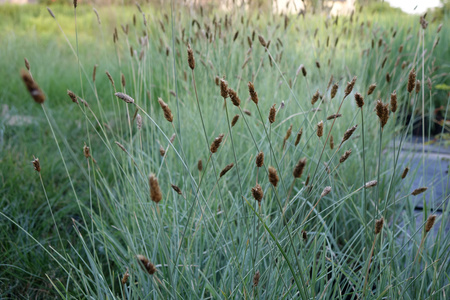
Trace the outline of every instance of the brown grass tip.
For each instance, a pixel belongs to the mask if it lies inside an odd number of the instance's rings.
[[[276,188],[279,181],[279,177],[275,168],[271,166],[269,166],[268,171],[268,178],[270,183]]]
[[[365,184],[365,188],[369,188],[373,187],[377,185],[377,180],[373,180],[371,181],[370,181],[366,183]]]
[[[395,89],[393,93],[391,93],[391,97],[390,100],[391,98],[390,104],[391,110],[394,114],[395,113],[398,107],[397,100],[397,95]]]
[[[401,176],[402,179],[404,179],[407,175],[409,171],[409,167],[406,167],[403,172]]]
[[[323,121],[320,121],[317,125],[317,136],[320,138],[323,134]]]
[[[40,104],[44,103],[45,99],[45,96],[42,91],[38,85],[33,79],[29,73],[28,71],[22,70],[21,71],[21,75],[22,79],[26,86],[30,94],[35,102]]]
[[[56,19],[54,14],[50,8],[48,6],[47,9],[52,18]]]
[[[296,147],[299,143],[300,142],[303,131],[302,128],[301,128],[299,132],[297,134],[296,139],[294,144]]]
[[[339,161],[340,161],[341,164],[346,161],[351,154],[352,150],[350,149],[348,150],[341,156]]]
[[[235,126],[235,125],[237,122],[240,116],[239,115],[235,115],[232,120],[231,123],[231,127]]]
[[[127,103],[134,103],[134,99],[128,95],[120,92],[116,92],[115,95],[117,97],[120,99],[121,99]]]
[[[374,91],[377,86],[376,83],[374,83],[370,85],[368,89],[367,95],[371,95]]]
[[[219,136],[215,138],[215,139],[211,145],[210,148],[211,153],[216,153],[223,139],[224,135],[225,134],[220,134]]]
[[[28,71],[30,71],[30,64],[27,58],[24,58],[24,60],[25,66]]]
[[[252,101],[257,105],[259,100],[258,97],[258,96],[255,90],[254,85],[252,82],[248,82],[249,93]]]
[[[420,80],[418,80],[416,81],[415,90],[416,94],[418,94],[420,92],[421,84]]]
[[[188,58],[188,62],[189,66],[193,71],[195,67],[195,62],[194,55],[193,51],[189,43],[188,46],[187,50]]]
[[[228,88],[228,94],[230,97],[231,101],[233,104],[234,105],[238,107],[240,106],[240,103],[241,101],[237,94],[237,92],[230,88]]]
[[[259,283],[260,278],[260,274],[259,270],[257,270],[253,278],[253,286],[257,287]]]
[[[330,142],[329,146],[330,144],[330,149],[333,150],[334,148],[334,140],[333,135],[330,135],[330,140],[329,144]]]
[[[307,75],[307,73],[306,69],[302,63],[300,66],[301,67],[299,67],[304,77],[308,76]]]
[[[302,230],[301,232],[303,240],[304,240],[306,243],[308,239],[307,232],[304,230]]]
[[[388,120],[389,116],[389,108],[388,110],[389,104],[387,103],[388,104],[384,104],[380,101],[382,100],[377,100],[376,109],[376,113],[379,118],[381,125],[382,129],[385,126]]]
[[[35,171],[40,172],[41,170],[39,159],[34,157],[33,161],[32,162],[33,166],[35,170]]]
[[[227,81],[223,80],[225,79],[220,79],[220,83],[221,95],[223,98],[227,98],[229,96],[228,93],[228,85]]]
[[[331,191],[331,186],[326,186],[328,187],[325,187],[321,194],[321,197],[323,197],[330,193]]]
[[[275,122],[276,112],[276,107],[275,109],[276,104],[272,104],[274,105],[270,108],[269,116],[268,118],[270,123],[274,123]]]
[[[342,116],[342,114],[333,114],[329,116],[326,118],[326,120],[330,120],[338,118]]]
[[[182,193],[181,189],[177,186],[173,184],[171,184],[172,189],[177,193],[180,195],[182,194]]]
[[[380,233],[383,227],[384,222],[384,218],[382,216],[380,219],[376,220],[375,225],[375,233],[376,235]]]
[[[121,280],[122,285],[125,285],[128,281],[130,275],[128,269],[127,267],[127,269],[123,276]]]
[[[362,107],[364,104],[364,100],[361,94],[359,93],[355,93],[354,98],[355,96],[355,101],[358,107],[361,108],[362,108]]]
[[[74,92],[73,92],[69,90],[67,90],[67,94],[74,103],[78,104],[78,100],[77,97]]]
[[[256,166],[258,167],[262,167],[264,163],[264,154],[262,151],[258,153],[256,157]]]
[[[416,189],[410,194],[413,195],[415,196],[420,194],[424,192],[429,188],[426,187],[421,187]]]
[[[336,95],[338,90],[338,86],[339,88],[337,81],[332,87],[330,94],[332,100]]]
[[[350,138],[356,129],[357,129],[358,125],[354,125],[354,126],[348,129],[347,130],[344,134],[343,138],[340,144],[341,145]]]
[[[160,146],[159,150],[161,157],[164,157],[166,152],[164,148],[161,146]]]
[[[89,147],[85,144],[83,147],[83,153],[86,158],[89,158],[91,156],[90,151],[90,147]]]
[[[139,130],[142,128],[142,116],[139,114],[137,114],[136,117],[136,123]]]
[[[170,109],[166,103],[160,98],[158,98],[158,101],[164,113],[164,116],[167,121],[172,122],[173,122],[173,115]]]
[[[416,75],[415,68],[414,68],[410,71],[409,75],[408,80],[407,90],[409,94],[410,93],[414,90],[416,81]]]
[[[312,97],[311,102],[312,106],[313,105],[318,101],[320,94],[318,89]]]
[[[436,215],[430,215],[427,219],[425,227],[425,232],[429,232],[432,228],[434,225],[436,219]]]
[[[253,196],[255,200],[259,202],[259,206],[263,197],[263,191],[261,186],[257,183],[251,190]]]
[[[265,48],[267,47],[267,43],[262,35],[258,35],[258,38],[261,45]]]
[[[358,77],[354,76],[351,82],[348,82],[345,90],[345,95],[344,97],[348,96],[352,91],[357,79],[357,78]]]
[[[201,159],[199,159],[197,165],[197,167],[200,173],[203,169],[203,164]]]
[[[145,256],[141,255],[137,255],[137,258],[140,263],[141,267],[151,275],[152,275],[156,272],[156,268]]]
[[[301,177],[304,170],[304,168],[306,165],[306,158],[303,158],[299,160],[293,171],[293,174],[294,178],[299,178]]]
[[[219,177],[220,178],[225,175],[228,171],[232,169],[234,165],[234,163],[231,163],[229,164],[220,172]]]
[[[159,203],[162,199],[162,195],[158,181],[155,174],[152,173],[149,177],[150,193],[151,200],[155,202],[155,203]]]
[[[113,87],[115,87],[115,84],[113,79],[111,75],[108,71],[105,71],[105,73],[107,76]]]

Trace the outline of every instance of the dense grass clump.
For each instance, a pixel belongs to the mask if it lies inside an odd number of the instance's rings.
[[[413,181],[420,175],[401,154],[402,147],[413,131],[423,133],[422,146],[439,129],[443,139],[448,113],[448,96],[444,90],[448,83],[448,26],[422,18],[395,13],[371,14],[368,8],[359,7],[350,15],[325,17],[319,14],[258,13],[253,7],[231,7],[230,11],[212,6],[196,8],[177,3],[157,6],[121,6],[93,8],[86,5],[19,8],[6,6],[0,13],[11,19],[0,26],[0,37],[5,41],[0,71],[10,77],[10,84],[2,90],[1,153],[1,285],[2,297],[125,298],[197,299],[204,298],[372,299],[422,298],[445,299],[450,283],[448,220],[448,179],[434,178],[445,190],[445,197],[437,200],[431,192],[436,186],[413,187]],[[418,202],[425,204],[419,213],[414,209]]]

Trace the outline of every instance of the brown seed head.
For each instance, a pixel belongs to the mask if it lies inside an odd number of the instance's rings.
[[[237,94],[237,92],[230,88],[228,88],[228,95],[229,95],[231,100],[233,104],[234,105],[238,107],[240,106],[240,101],[241,101]]]
[[[352,151],[351,149],[347,150],[340,158],[340,160],[339,160],[341,164],[347,160],[350,155]]]
[[[375,89],[377,85],[375,84],[377,83],[374,83],[370,85],[368,89],[367,95],[371,95]]]
[[[228,85],[227,81],[226,81],[223,79],[221,79],[220,82],[221,95],[224,99],[228,97]]]
[[[96,78],[96,74],[97,66],[99,65],[94,65],[93,70],[92,77],[94,83]]]
[[[332,74],[329,81],[330,82],[328,82],[326,91],[328,91],[332,83],[334,78]]]
[[[417,95],[420,91],[421,85],[421,83],[418,79],[416,82],[415,89]]]
[[[24,70],[21,70],[21,75],[22,79],[26,86],[30,94],[35,102],[40,104],[44,103],[45,99],[45,96],[42,91],[39,87],[37,83],[36,83],[28,72]]]
[[[305,242],[307,242],[308,238],[307,233],[305,230],[302,230],[301,235],[302,233],[302,237]]]
[[[182,193],[181,189],[177,186],[173,184],[171,184],[172,189],[177,193],[180,195],[182,194]]]
[[[130,275],[128,269],[127,269],[121,280],[121,283],[124,285],[127,283]]]
[[[195,67],[195,62],[194,55],[193,51],[189,43],[188,46],[187,50],[188,56],[188,62],[189,66],[193,71]]]
[[[436,215],[430,215],[427,219],[425,226],[425,232],[427,232],[427,233],[431,230],[434,225],[436,219]]]
[[[296,139],[294,144],[296,147],[299,143],[300,142],[303,131],[302,128],[301,128],[299,132],[297,134]]]
[[[155,202],[155,203],[159,203],[162,199],[162,195],[158,181],[155,174],[152,173],[149,177],[150,193],[151,200]]]
[[[251,116],[252,114],[249,110],[245,109],[243,109],[243,111],[246,115]]]
[[[67,90],[67,93],[70,98],[74,103],[78,104],[78,100],[76,94],[69,90]]]
[[[404,179],[407,175],[409,171],[409,167],[406,167],[403,172],[401,178]]]
[[[140,114],[137,114],[136,117],[136,123],[139,130],[142,128],[142,118]]]
[[[415,68],[414,68],[410,71],[409,75],[407,89],[408,93],[410,93],[414,90],[416,81],[416,75]]]
[[[328,187],[325,187],[321,194],[321,197],[323,197],[330,193],[331,191],[331,186],[326,186]]]
[[[111,75],[107,70],[106,72],[105,72],[107,76],[113,87],[115,87],[115,84],[113,79]]]
[[[115,144],[123,151],[127,153],[128,153],[124,146],[120,143],[116,141],[115,140]]]
[[[30,64],[27,58],[24,58],[25,65],[27,70],[30,71]]]
[[[56,19],[54,14],[50,8],[48,6],[47,9],[52,18]]]
[[[90,148],[85,144],[83,148],[83,153],[86,158],[89,158],[91,156],[90,152]]]
[[[354,125],[354,126],[348,129],[347,130],[344,134],[343,138],[341,142],[341,145],[350,138],[356,129],[358,125]]]
[[[231,123],[231,127],[233,127],[237,122],[240,116],[239,115],[235,115],[232,120]]]
[[[292,133],[292,129],[293,125],[291,124],[287,131],[283,141],[283,149],[287,140],[288,140]]]
[[[333,150],[334,148],[334,139],[332,135],[330,137],[330,149]]]
[[[390,75],[388,71],[386,74],[386,80],[389,84],[390,80]]]
[[[33,166],[35,170],[35,171],[40,172],[41,170],[39,159],[34,157],[34,160],[32,162]]]
[[[259,206],[263,197],[263,191],[261,186],[257,183],[251,190],[253,196],[255,200],[259,202]]]
[[[384,222],[384,218],[382,217],[378,220],[376,220],[375,225],[375,233],[376,235],[380,233],[383,227]]]
[[[318,61],[316,61],[316,66],[319,70],[320,68],[320,62]]]
[[[415,196],[420,194],[424,192],[429,188],[426,187],[422,187],[415,189],[411,194]]]
[[[258,153],[256,157],[256,166],[258,167],[262,167],[264,163],[264,154],[262,151]]]
[[[311,102],[312,106],[313,105],[318,101],[320,95],[318,89],[312,97]]]
[[[304,184],[306,187],[309,183],[310,179],[310,174],[308,174],[306,181],[305,180]]]
[[[252,82],[249,82],[248,85],[250,96],[252,101],[257,105],[258,103],[258,96],[255,90],[254,85]]]
[[[364,100],[361,94],[359,93],[355,93],[354,98],[355,96],[355,101],[358,107],[361,108],[362,108],[364,104]]]
[[[332,87],[330,94],[332,100],[336,95],[338,90],[338,83],[336,82]]]
[[[317,125],[317,132],[316,132],[318,137],[320,138],[323,134],[323,121],[320,121]]]
[[[347,97],[352,91],[356,81],[357,77],[355,76],[354,76],[351,82],[348,82],[345,90],[345,96],[343,97]]]
[[[279,183],[279,178],[277,172],[275,168],[271,166],[269,166],[268,171],[268,178],[270,183],[275,187],[277,187],[278,181]]]
[[[137,258],[140,263],[141,267],[151,275],[152,275],[156,272],[156,268],[145,256],[141,255],[137,255]]]
[[[173,122],[173,115],[170,109],[166,103],[160,98],[158,98],[158,101],[164,113],[164,116],[167,121],[172,122]]]
[[[395,90],[391,95],[391,99],[390,104],[391,110],[394,114],[396,111],[398,106],[397,103],[397,95]]]
[[[120,92],[116,92],[118,93],[115,93],[115,96],[119,98],[120,99],[121,99],[127,103],[134,103],[134,99],[128,95]]]
[[[234,163],[231,163],[227,165],[220,173],[219,178],[220,178],[225,175],[228,171],[232,169],[234,165]]]
[[[126,82],[124,74],[122,72],[121,77],[121,83],[123,88],[125,88],[126,84]]]
[[[307,72],[303,64],[299,66],[301,67],[300,68],[304,77],[308,76],[307,75]]]
[[[427,27],[428,26],[428,22],[425,20],[425,16],[420,16],[420,20],[419,21],[421,25],[422,29],[424,29],[424,31]]]
[[[261,45],[265,48],[267,47],[267,43],[262,35],[258,35],[258,38]]]
[[[306,165],[306,158],[303,158],[299,160],[293,171],[293,174],[294,178],[299,178],[301,177],[303,172]]]
[[[374,180],[370,181],[366,183],[365,184],[365,188],[370,188],[377,185],[377,180]]]
[[[376,113],[379,118],[381,125],[381,126],[383,129],[387,122],[389,117],[389,105],[388,103],[384,105],[381,101],[382,100],[377,100],[376,111]]]
[[[268,118],[270,123],[274,123],[275,121],[276,114],[276,110],[275,105],[277,104],[273,104],[273,105],[270,109],[269,116]]]
[[[198,161],[197,167],[199,171],[200,173],[203,169],[203,164],[201,159],[199,160]]]
[[[73,5],[75,9],[77,7],[77,3],[78,1],[77,0],[73,0]]]
[[[253,278],[253,286],[257,287],[259,283],[260,278],[260,274],[259,270],[257,270]]]
[[[210,148],[211,153],[216,153],[223,139],[224,135],[225,134],[221,134],[216,138],[215,139],[211,145]]]
[[[164,148],[161,146],[160,146],[159,150],[161,157],[164,157],[166,152]]]
[[[325,119],[329,120],[332,120],[338,118],[342,116],[342,114],[333,114],[329,116]]]

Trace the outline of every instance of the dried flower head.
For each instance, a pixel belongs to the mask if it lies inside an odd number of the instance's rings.
[[[128,269],[127,267],[127,269],[121,280],[121,283],[124,285],[127,283],[130,275]]]
[[[50,8],[48,6],[47,9],[52,18],[56,19],[54,14]]]
[[[428,23],[425,19],[425,14],[424,16],[420,16],[420,20],[419,21],[421,25],[422,29],[426,30],[425,29],[427,28],[428,24]]]
[[[223,79],[221,79],[220,82],[221,95],[223,98],[227,98],[228,96],[228,85],[227,81],[226,81]]]
[[[105,72],[107,76],[113,87],[115,87],[115,84],[111,74],[107,71]]]
[[[411,194],[415,196],[420,194],[424,192],[429,188],[426,187],[422,187],[415,189]]]
[[[240,116],[239,115],[235,115],[232,120],[231,123],[231,127],[235,126],[235,125],[237,122]]]
[[[268,118],[270,123],[274,123],[275,122],[276,112],[276,107],[275,109],[276,104],[272,104],[274,105],[270,108],[269,116]]]
[[[67,93],[70,98],[72,101],[73,102],[77,104],[78,104],[78,100],[76,94],[69,90],[67,90]]]
[[[32,162],[33,166],[35,170],[35,171],[40,172],[41,170],[39,159],[34,157],[33,161]]]
[[[136,123],[139,130],[142,128],[142,116],[139,114],[137,114],[136,117]]]
[[[382,216],[380,219],[376,220],[375,225],[375,233],[376,235],[380,233],[383,227],[384,222],[384,218]]]
[[[115,140],[115,144],[123,151],[127,153],[128,153],[128,152],[122,144],[116,141]]]
[[[380,101],[382,100],[377,100],[376,111],[376,113],[379,118],[381,125],[382,129],[385,126],[388,120],[389,116],[389,104],[384,104]]]
[[[334,148],[334,140],[333,135],[330,135],[330,140],[329,144],[330,142],[329,146],[330,144],[330,149],[333,150]]]
[[[40,104],[44,103],[45,99],[45,96],[42,91],[39,87],[37,83],[36,83],[28,72],[24,70],[21,70],[21,75],[22,79],[26,86],[30,94],[35,102]]]
[[[323,121],[320,121],[317,125],[317,131],[316,133],[319,138],[323,135]]]
[[[262,35],[258,35],[258,38],[261,45],[265,48],[267,47],[267,43]]]
[[[365,184],[365,188],[370,188],[377,185],[377,180],[374,180],[370,181],[366,183]]]
[[[189,66],[193,71],[195,67],[195,62],[194,55],[193,51],[189,43],[188,46],[187,50],[188,56],[188,62]]]
[[[306,165],[306,158],[303,158],[299,160],[293,171],[293,174],[294,178],[299,178],[301,177],[303,172]]]
[[[264,154],[262,151],[257,154],[255,162],[256,162],[256,166],[258,167],[262,167],[264,163]]]
[[[339,160],[341,164],[347,160],[350,155],[352,151],[351,149],[347,150],[340,158],[340,160]]]
[[[299,143],[301,139],[303,131],[302,128],[301,128],[299,132],[297,134],[296,139],[294,144],[296,147]]]
[[[304,240],[306,243],[308,239],[307,232],[304,230],[302,230],[301,232],[303,240]]]
[[[421,84],[420,80],[418,80],[416,81],[415,90],[416,94],[418,94],[420,92]]]
[[[328,187],[325,187],[321,194],[321,197],[323,197],[330,193],[331,191],[331,186],[326,186]]]
[[[30,64],[27,58],[24,58],[25,65],[27,70],[30,71]]]
[[[248,82],[248,86],[251,99],[257,106],[258,103],[258,96],[255,90],[254,85],[252,82]]]
[[[160,105],[163,110],[165,119],[170,122],[173,122],[173,116],[171,111],[167,104],[160,98],[158,98],[158,101]]]
[[[258,286],[260,278],[260,274],[259,270],[257,270],[253,278],[253,286],[256,287]]]
[[[203,164],[201,158],[199,161],[198,159],[197,167],[200,173],[203,169]]]
[[[270,183],[276,188],[279,181],[279,177],[275,168],[271,166],[269,166],[268,171],[268,178]]]
[[[364,104],[364,100],[361,94],[359,93],[355,93],[354,98],[355,96],[355,101],[358,107],[361,108],[362,108]]]
[[[216,153],[223,139],[224,135],[225,134],[221,134],[216,138],[215,139],[211,145],[210,148],[211,153]]]
[[[251,116],[252,115],[251,111],[247,110],[248,109],[243,109],[243,111],[246,115]]]
[[[177,186],[173,184],[171,184],[172,189],[177,193],[180,195],[182,194],[182,193],[181,189]]]
[[[390,74],[388,71],[386,74],[386,80],[389,84],[390,80]]]
[[[261,186],[257,183],[256,183],[255,187],[254,187],[251,189],[252,195],[253,196],[255,200],[259,202],[259,206],[261,203],[261,201],[263,197],[263,191]]]
[[[228,164],[224,169],[223,168],[219,175],[219,179],[220,178],[225,175],[228,171],[232,169],[234,165],[234,163],[232,163]]]
[[[341,145],[350,138],[358,126],[359,125],[354,125],[354,126],[348,129],[347,130],[344,134],[343,138],[340,144]]]
[[[85,144],[83,148],[83,153],[86,158],[89,158],[91,156],[90,152],[90,148]]]
[[[94,64],[92,76],[93,82],[95,82],[96,76],[96,72],[98,65],[96,64],[95,66]]]
[[[395,90],[392,94],[391,92],[391,96],[390,100],[391,98],[390,104],[391,110],[394,114],[396,111],[398,106],[397,101],[397,95]]]
[[[230,88],[228,88],[228,95],[229,95],[231,100],[233,104],[234,105],[238,107],[240,106],[240,103],[241,101],[237,94],[237,92]]]
[[[409,75],[408,80],[407,90],[409,94],[410,93],[414,90],[416,81],[416,75],[415,68],[414,68],[410,71]]]
[[[159,203],[162,199],[162,195],[158,181],[155,174],[152,173],[149,177],[150,193],[151,200],[155,202],[155,203]]]
[[[403,172],[401,176],[402,179],[404,179],[407,175],[409,171],[409,167],[406,167]]]
[[[145,256],[141,255],[137,255],[137,258],[140,263],[141,267],[151,275],[152,275],[156,272],[156,268]]]
[[[313,105],[318,101],[320,95],[318,89],[312,97],[311,102],[312,106]]]
[[[347,97],[352,91],[356,81],[357,77],[355,76],[354,76],[351,82],[348,82],[345,90],[345,96],[343,97]]]
[[[425,226],[425,232],[427,232],[427,233],[431,230],[434,225],[436,219],[436,215],[429,215],[429,217],[427,219]]]
[[[159,150],[161,158],[162,157],[164,157],[166,152],[164,148],[161,146],[160,146]]]
[[[302,73],[305,78],[307,76],[307,72],[303,64],[301,64],[300,67]]]
[[[332,100],[336,95],[338,90],[338,86],[339,88],[337,81],[332,87],[330,94]]]
[[[332,120],[338,118],[342,116],[342,114],[333,114],[329,116],[325,119],[328,120]]]
[[[115,95],[117,97],[120,99],[121,99],[127,103],[134,103],[134,99],[128,95],[120,92],[116,92]]]
[[[377,85],[375,84],[377,83],[374,83],[370,85],[368,89],[367,95],[371,95],[375,89]]]

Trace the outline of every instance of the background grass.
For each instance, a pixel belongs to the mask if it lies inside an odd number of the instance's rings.
[[[58,24],[43,6],[2,6],[0,32],[2,42],[1,77],[9,79],[0,92],[1,103],[7,106],[1,122],[1,281],[2,297],[52,297],[83,298],[128,297],[195,298],[294,297],[341,298],[372,297],[444,299],[448,286],[449,239],[442,226],[421,245],[423,221],[417,224],[410,184],[418,174],[413,172],[401,183],[402,165],[383,149],[394,138],[398,144],[411,127],[404,119],[411,114],[419,119],[441,105],[448,107],[447,92],[423,85],[424,97],[413,96],[413,105],[406,90],[407,75],[414,65],[421,80],[420,24],[417,17],[390,11],[378,15],[379,6],[369,7],[350,16],[327,19],[320,15],[285,16],[252,13],[236,7],[229,14],[212,8],[196,9],[180,6],[143,7],[148,26],[135,6],[98,7],[101,25],[89,5],[77,7],[78,57],[84,69],[78,68],[74,12],[71,6],[51,6]],[[430,23],[425,32],[424,82],[429,76],[433,85],[448,84],[448,22],[447,17]],[[365,130],[362,134],[361,113],[350,95],[344,102],[332,132],[337,147],[345,131],[356,123],[360,127],[338,153],[326,146],[321,162],[318,158],[333,121],[325,121],[325,135],[319,139],[315,134],[315,125],[338,109],[346,84],[354,76],[358,77],[354,90],[365,95],[364,118]],[[18,75],[25,56],[30,62],[33,76],[47,96],[45,107],[50,119],[49,123],[40,107],[32,102]],[[387,102],[392,91],[397,90],[401,110],[390,118],[380,145],[380,127],[373,109],[377,99]],[[214,76],[225,76],[230,86],[240,94],[242,108],[252,112],[248,117],[229,102],[225,111]],[[130,94],[143,109],[144,126],[141,131],[129,123],[135,108],[112,96],[116,90]],[[448,223],[448,199],[432,199],[421,214],[422,220],[439,208],[439,224]],[[196,57],[195,80],[204,123],[203,130],[184,42],[190,41]],[[149,199],[148,174],[157,174],[164,197],[158,207]],[[367,210],[363,206],[362,137],[365,141],[366,181],[379,179],[378,186],[366,190]],[[157,276],[149,276],[137,266],[136,254],[146,255],[158,268]],[[302,156],[308,161],[304,174],[290,191],[293,167]],[[163,97],[176,117],[173,126],[164,119],[156,98]],[[260,210],[250,194],[257,176],[265,194]],[[209,145],[221,132],[226,134],[223,144],[208,164]],[[267,181],[267,165],[275,166],[282,180],[276,190]],[[260,99],[259,109],[249,100],[247,82],[253,80]],[[333,191],[321,200],[306,224],[301,224],[326,185]],[[317,89],[324,96],[320,111],[311,111],[310,98]],[[382,215],[386,221],[383,233],[374,243],[373,224]],[[65,93],[69,88],[89,103],[89,108],[72,103]],[[330,100],[327,87],[331,74],[340,87],[336,99]],[[273,103],[279,109],[276,122],[270,127],[266,118]],[[253,161],[260,150],[266,154],[265,167],[258,171]],[[372,246],[376,244],[367,288],[363,287]],[[227,116],[241,115],[230,139]],[[40,158],[42,183],[30,163],[34,155]],[[235,167],[219,181],[216,177],[222,168],[233,161]],[[11,123],[11,116],[30,116],[31,124]],[[339,167],[338,158],[350,147],[353,151],[349,159]],[[271,42],[268,53],[258,42],[259,33]],[[283,150],[283,138],[291,123],[294,131]],[[298,129],[304,128],[301,143],[296,148],[293,143]],[[310,193],[302,183],[309,173],[314,186]],[[87,143],[94,159],[86,160],[81,149]],[[257,269],[262,274],[258,288],[254,287],[252,280]],[[126,286],[119,283],[127,267],[131,276]],[[373,95],[366,97],[367,87],[375,81],[378,85]],[[217,38],[210,43],[206,37],[207,25]],[[183,189],[183,197],[170,190],[173,183]],[[148,32],[148,45],[139,44],[144,31]],[[304,78],[297,68],[303,63],[309,74]],[[116,82],[113,89],[104,71],[109,71]],[[170,147],[166,138],[176,131],[177,137]],[[204,173],[196,169],[198,159],[203,159]],[[95,85],[91,76],[94,65],[98,65]],[[113,142],[123,143],[129,154],[120,150]],[[159,147],[167,148],[166,158],[160,158]],[[118,31],[119,42],[113,43],[114,26]],[[126,77],[126,88],[121,87],[120,73]],[[64,155],[59,154],[51,128]],[[251,50],[246,39],[254,34]],[[129,25],[128,36],[119,27]],[[307,231],[308,241],[303,241],[302,230]],[[439,35],[435,32],[440,23],[444,24]],[[323,162],[334,172],[329,176]],[[213,19],[220,23],[215,32]],[[136,52],[131,58],[130,45]],[[421,262],[414,258],[420,252]],[[440,43],[433,49],[437,37]]]

